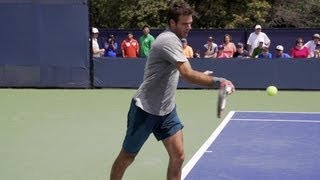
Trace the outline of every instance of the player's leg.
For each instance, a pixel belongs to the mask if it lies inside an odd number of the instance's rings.
[[[167,179],[170,180],[180,180],[181,178],[181,176],[182,166],[185,158],[183,146],[183,136],[182,129],[175,134],[174,135],[169,137],[164,140],[163,139],[163,144],[164,144],[167,151],[169,155],[169,162],[167,174]]]
[[[149,117],[150,115],[135,105],[135,101],[133,100],[130,107],[128,114],[127,129],[125,138],[123,143],[122,148],[112,167],[110,177],[111,180],[121,180],[127,168],[134,160],[136,156],[147,139],[152,132],[152,124],[150,125]]]
[[[128,153],[123,149],[122,149],[119,154],[114,163],[112,167],[110,176],[110,180],[121,180],[125,172],[125,171],[129,165],[133,162],[137,154],[134,154]]]
[[[181,175],[182,165],[185,157],[183,147],[183,135],[182,130],[183,126],[181,123],[176,111],[176,107],[172,112],[167,115],[162,117],[161,120],[157,126],[157,127],[153,132],[156,137],[158,140],[162,140],[165,147],[168,153],[169,157],[169,162],[167,175],[167,179],[170,180],[179,180],[181,179]]]

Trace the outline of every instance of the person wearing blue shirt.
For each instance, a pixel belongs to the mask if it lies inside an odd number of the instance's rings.
[[[271,59],[272,58],[272,54],[270,53],[269,52],[269,51],[267,46],[264,46],[261,53],[259,54],[257,58]]]
[[[117,55],[117,50],[118,46],[116,42],[115,43],[115,39],[114,35],[109,35],[107,40],[104,45],[105,51],[105,57],[116,57]]]
[[[281,45],[277,45],[275,50],[276,50],[274,57],[275,58],[291,58],[289,54],[282,52],[284,51],[284,47]]]

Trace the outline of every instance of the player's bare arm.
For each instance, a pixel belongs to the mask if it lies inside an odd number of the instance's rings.
[[[204,86],[211,87],[212,87],[215,81],[219,81],[225,85],[232,87],[232,91],[234,91],[234,86],[231,81],[227,80],[223,78],[214,77],[214,78],[207,73],[200,72],[192,69],[191,65],[190,65],[189,61],[184,61],[186,62],[177,62],[177,67],[180,73],[181,77],[185,79],[190,83]]]

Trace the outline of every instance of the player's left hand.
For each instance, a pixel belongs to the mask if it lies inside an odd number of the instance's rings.
[[[213,71],[207,70],[203,72],[204,74],[208,75],[212,75],[213,73]]]

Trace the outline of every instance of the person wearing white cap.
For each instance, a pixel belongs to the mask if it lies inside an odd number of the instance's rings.
[[[277,45],[275,50],[276,50],[274,57],[275,58],[290,58],[290,55],[286,53],[282,52],[284,51],[284,47],[281,45]]]
[[[260,26],[262,25],[256,25],[255,27],[255,31],[250,34],[248,39],[247,42],[247,48],[251,56],[252,54],[254,49],[259,46],[259,42],[263,41],[265,46],[269,47],[271,42],[268,36],[263,32],[261,32],[262,27]]]
[[[92,30],[92,56],[95,57],[100,57],[104,55],[105,49],[100,49],[97,38],[98,38],[99,34],[99,33],[98,29],[93,27]]]
[[[316,47],[319,43],[320,45],[320,35],[316,33],[316,34],[313,35],[312,40],[308,41],[305,45],[304,43],[304,47],[307,47],[309,52],[309,53],[308,57],[311,58],[315,56]]]

